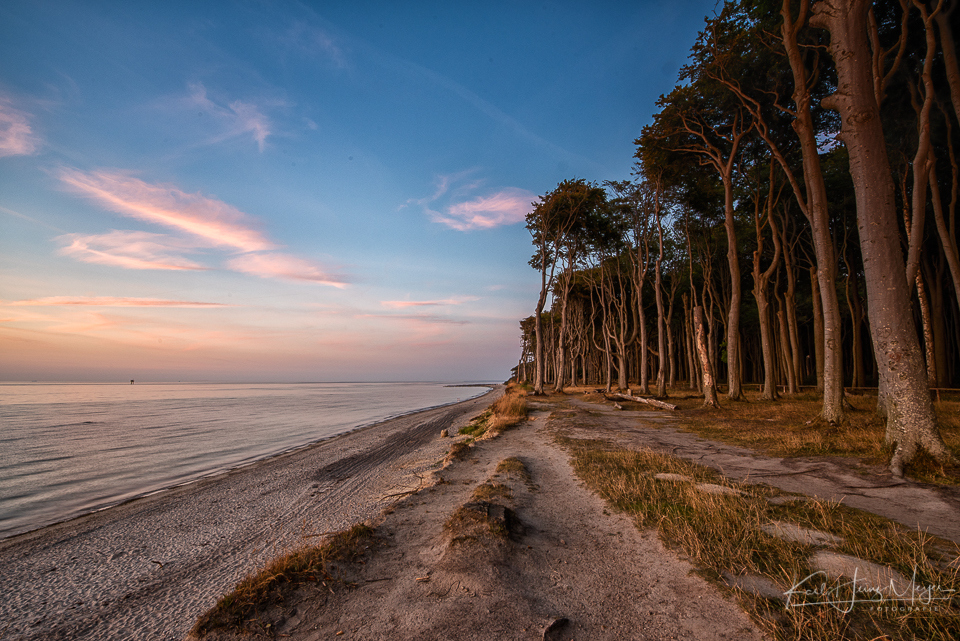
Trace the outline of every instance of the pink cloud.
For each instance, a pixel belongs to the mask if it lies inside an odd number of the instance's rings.
[[[459,231],[468,231],[478,229],[485,229],[522,222],[529,211],[536,196],[530,192],[517,188],[507,188],[490,196],[477,198],[447,207],[445,213],[431,212],[432,221],[444,224]]]
[[[14,301],[9,304],[20,306],[95,306],[118,307],[166,307],[189,308],[225,307],[231,307],[227,304],[192,301],[182,301],[148,298],[116,297],[78,297],[56,296],[28,300]]]
[[[476,297],[459,297],[450,299],[423,301],[381,301],[382,306],[394,309],[401,309],[411,307],[440,306],[451,305],[459,305],[463,303],[478,300]]]
[[[197,194],[188,194],[171,185],[156,185],[147,183],[124,173],[103,170],[87,173],[72,169],[63,169],[58,178],[73,190],[117,213],[184,231],[204,239],[212,246],[226,246],[245,251],[258,251],[272,249],[276,246],[267,240],[262,233],[253,227],[253,221],[246,214],[226,203]]]
[[[96,235],[68,234],[60,236],[56,239],[66,245],[57,252],[63,255],[70,256],[84,262],[134,269],[163,270],[202,270],[207,268],[176,253],[190,248],[190,244],[170,236],[146,232],[114,230],[106,234]]]
[[[279,278],[291,280],[304,281],[341,288],[346,287],[348,283],[344,277],[330,273],[324,268],[310,261],[286,254],[278,253],[257,253],[239,256],[230,260],[227,265],[233,270],[265,278]]]
[[[6,99],[0,98],[0,157],[20,155],[30,155],[36,152],[39,145],[39,140],[32,130],[27,114],[12,107]]]

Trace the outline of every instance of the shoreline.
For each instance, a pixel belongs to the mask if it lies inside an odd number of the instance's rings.
[[[444,385],[444,387],[481,387],[488,388],[488,392],[482,392],[471,398],[419,408],[411,411],[388,415],[382,418],[356,425],[344,431],[328,435],[276,451],[254,455],[246,459],[224,466],[215,467],[198,475],[166,485],[138,492],[118,500],[106,501],[66,517],[22,530],[12,529],[0,532],[0,544],[15,538],[82,518],[176,489],[219,477],[254,465],[316,446],[334,439],[397,419],[483,397],[497,388],[498,383],[480,384]],[[144,383],[144,385],[157,384],[182,384],[180,383]]]
[[[502,385],[476,397],[363,426],[250,464],[12,537],[0,541],[0,571],[7,579],[0,588],[0,636],[27,639],[90,638],[181,639],[196,618],[242,577],[281,550],[288,549],[311,536],[375,517],[385,507],[384,495],[415,482],[445,454],[450,442],[438,436],[443,427],[453,432],[495,400]]]

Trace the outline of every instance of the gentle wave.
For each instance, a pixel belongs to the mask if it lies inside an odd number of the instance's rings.
[[[186,483],[302,447],[345,432],[405,414],[478,396],[487,390],[482,387],[456,387],[434,383],[307,383],[299,384],[147,384],[125,385],[70,384],[0,384],[0,537],[8,537]]]

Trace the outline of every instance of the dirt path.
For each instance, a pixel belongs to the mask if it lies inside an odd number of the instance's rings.
[[[112,639],[181,640],[199,616],[248,572],[311,534],[341,529],[379,514],[393,499],[383,496],[417,483],[450,444],[438,438],[440,430],[464,425],[499,395],[495,393],[458,404],[402,417],[223,475],[0,542],[0,639]]]
[[[602,437],[628,448],[646,447],[714,468],[729,478],[756,483],[765,483],[783,490],[835,501],[889,518],[912,528],[920,528],[937,536],[960,543],[960,492],[955,488],[946,488],[895,479],[884,467],[860,465],[857,460],[807,457],[793,458],[769,457],[744,448],[708,440],[672,427],[680,420],[668,413],[652,411],[619,411],[611,406],[587,402],[572,396],[567,402],[593,416],[594,420],[584,421],[580,431],[592,438]]]
[[[758,639],[763,638],[736,603],[721,596],[718,590],[691,572],[694,567],[664,549],[653,531],[639,532],[626,517],[608,513],[600,499],[582,487],[568,463],[568,454],[554,444],[554,427],[543,410],[530,421],[490,441],[481,441],[466,458],[441,473],[442,482],[403,502],[376,529],[383,542],[352,579],[358,587],[330,593],[324,588],[309,588],[261,621],[279,636],[302,641],[336,638],[359,639],[544,639]],[[489,479],[510,486],[512,507],[522,524],[522,534],[498,543],[453,543],[443,524],[480,484]],[[520,458],[530,475],[529,481],[506,474],[495,475],[498,463],[508,457]],[[207,640],[234,638],[229,635],[208,635]],[[555,630],[544,633],[553,622]]]

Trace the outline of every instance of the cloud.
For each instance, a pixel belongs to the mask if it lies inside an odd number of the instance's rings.
[[[218,142],[247,134],[251,134],[258,144],[259,151],[263,152],[267,137],[272,134],[272,125],[269,119],[254,104],[238,100],[231,102],[226,106],[221,106],[210,99],[207,95],[207,91],[204,85],[200,83],[189,84],[190,94],[189,101],[192,107],[199,107],[222,123],[225,131],[214,138],[211,142]]]
[[[279,38],[280,42],[286,46],[297,48],[310,57],[321,56],[338,68],[344,68],[348,65],[346,57],[336,38],[328,31],[315,25],[310,24],[306,21],[295,21],[288,31]]]
[[[147,183],[122,172],[101,170],[88,173],[72,169],[62,169],[59,174],[60,180],[76,192],[119,214],[163,225],[187,232],[203,239],[211,246],[225,246],[247,252],[274,249],[275,245],[266,239],[246,214],[226,203],[197,194],[186,193],[171,185],[156,185]]]
[[[146,232],[114,230],[108,233],[99,235],[65,234],[55,239],[65,245],[57,252],[84,262],[134,269],[161,270],[202,270],[206,267],[177,254],[177,252],[192,248],[190,243],[171,236]]]
[[[401,309],[411,307],[442,306],[451,305],[458,305],[479,299],[475,297],[456,297],[451,299],[422,301],[381,301],[382,306],[394,309]]]
[[[236,257],[228,261],[228,266],[233,270],[265,278],[277,278],[300,281],[306,281],[341,288],[347,287],[348,281],[342,276],[330,273],[324,268],[310,261],[282,253],[252,253]]]
[[[232,305],[217,303],[190,301],[183,301],[149,298],[115,297],[78,297],[57,296],[11,302],[10,305],[23,306],[94,306],[117,307],[167,307],[190,308],[232,307]]]
[[[479,229],[487,229],[522,222],[532,207],[531,203],[537,198],[535,194],[521,188],[507,187],[488,195],[469,197],[484,185],[481,179],[469,179],[477,170],[472,169],[454,174],[437,176],[435,193],[422,199],[409,199],[407,205],[420,205],[433,222],[441,223],[459,231],[469,231]]]
[[[56,238],[65,245],[59,252],[82,261],[132,269],[201,270],[207,268],[182,255],[203,248],[225,248],[241,253],[225,263],[230,269],[264,278],[276,278],[327,285],[340,288],[346,287],[348,279],[316,263],[287,254],[270,251],[278,247],[256,228],[254,219],[231,205],[199,194],[189,194],[171,185],[150,184],[119,171],[83,172],[72,168],[59,171],[59,179],[72,190],[119,214],[166,226],[185,234],[186,238],[138,231],[113,231],[100,235],[66,234]]]
[[[524,221],[526,215],[530,210],[532,201],[537,197],[527,190],[515,188],[506,188],[492,195],[480,197],[447,206],[443,213],[431,211],[431,219],[459,231],[467,231],[479,229],[487,229],[495,227],[514,224]]]
[[[28,114],[12,107],[7,99],[0,98],[0,157],[20,155],[30,155],[35,153],[40,145],[40,141],[31,128]]]

